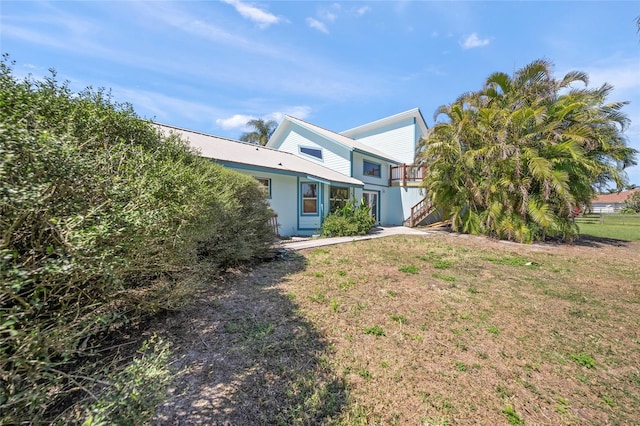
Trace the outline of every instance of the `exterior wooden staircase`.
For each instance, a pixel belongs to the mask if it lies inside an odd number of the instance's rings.
[[[411,208],[411,213],[408,219],[405,220],[403,224],[404,226],[413,227],[417,226],[423,223],[435,210],[431,201],[431,200],[426,197]]]

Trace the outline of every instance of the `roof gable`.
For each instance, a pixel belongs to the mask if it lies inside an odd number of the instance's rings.
[[[362,134],[375,132],[375,131],[389,126],[398,123],[402,122],[408,119],[414,119],[416,124],[420,130],[420,132],[424,137],[428,131],[428,127],[419,108],[415,108],[410,110],[387,117],[350,129],[349,129],[339,133],[350,138],[354,138]]]
[[[343,135],[323,128],[291,116],[286,115],[272,136],[267,146],[275,148],[280,141],[291,124],[302,127],[330,142],[346,147],[350,150],[368,154],[393,163],[402,164],[400,160],[394,158],[383,152],[359,142],[349,137]]]

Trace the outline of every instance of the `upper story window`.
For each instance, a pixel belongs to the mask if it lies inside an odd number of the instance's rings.
[[[323,158],[322,150],[318,148],[299,146],[299,149],[300,153],[316,158],[322,160]]]
[[[365,160],[363,160],[363,175],[368,176],[377,177],[381,177],[381,164],[375,163]]]

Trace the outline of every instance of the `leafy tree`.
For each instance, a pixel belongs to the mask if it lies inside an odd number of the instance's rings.
[[[625,201],[626,205],[622,210],[623,213],[640,213],[640,189],[630,194]]]
[[[429,167],[425,184],[435,206],[441,208],[451,218],[453,229],[467,233],[489,235],[504,239],[527,242],[553,236],[571,238],[579,232],[571,217],[574,206],[589,205],[596,189],[612,181],[620,189],[625,183],[623,168],[635,164],[636,151],[628,147],[622,133],[630,121],[621,110],[626,102],[604,103],[613,88],[607,84],[595,89],[571,87],[576,82],[587,84],[588,76],[581,72],[570,72],[559,80],[552,78],[551,64],[544,60],[537,60],[519,70],[512,76],[500,72],[489,75],[480,91],[463,94],[452,104],[439,107],[433,119],[444,118],[433,126],[428,136],[420,141],[419,160]]]
[[[277,122],[273,120],[253,119],[247,122],[247,126],[253,128],[254,130],[250,132],[246,132],[241,135],[240,140],[246,142],[257,144],[264,146],[268,143],[269,139],[277,127]]]

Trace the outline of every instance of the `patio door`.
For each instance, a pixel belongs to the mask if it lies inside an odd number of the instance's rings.
[[[363,191],[363,199],[365,204],[371,208],[371,214],[374,218],[376,224],[379,223],[379,218],[378,214],[379,210],[379,193],[376,191]]]

